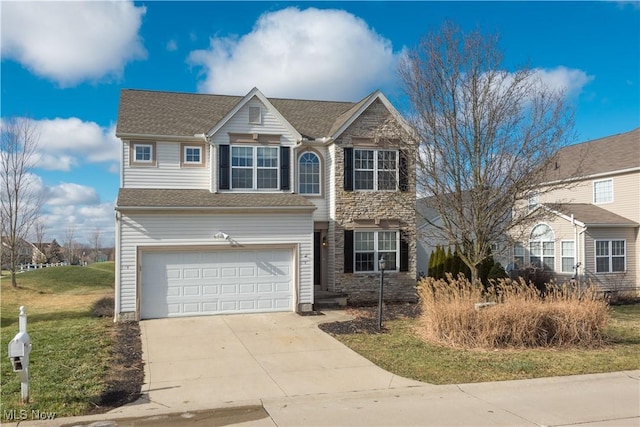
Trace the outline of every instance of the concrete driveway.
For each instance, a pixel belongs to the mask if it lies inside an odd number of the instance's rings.
[[[328,311],[324,316],[303,316],[293,313],[282,313],[210,316],[140,321],[145,375],[142,398],[132,404],[117,409],[111,413],[139,415],[143,413],[205,409],[233,404],[259,404],[264,399],[412,387],[426,384],[396,376],[378,367],[320,330],[317,323],[349,319],[343,311]]]

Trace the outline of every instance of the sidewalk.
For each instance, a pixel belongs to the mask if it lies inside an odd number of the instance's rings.
[[[296,426],[569,426],[640,427],[640,370],[611,373],[512,381],[438,386],[430,385],[371,391],[324,394],[264,399],[256,401],[232,402],[222,408],[198,411],[164,412],[160,409],[151,414],[135,418],[114,414],[66,418],[50,421],[30,421],[7,425],[32,426],[87,426],[98,427],[121,426],[269,426],[277,427]]]

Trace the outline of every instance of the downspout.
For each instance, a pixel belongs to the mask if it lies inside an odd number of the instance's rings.
[[[115,257],[115,291],[114,318],[114,322],[118,321],[119,316],[121,309],[121,275],[121,269],[120,265],[121,261],[121,216],[120,212],[116,210],[115,213],[115,246],[116,250]]]

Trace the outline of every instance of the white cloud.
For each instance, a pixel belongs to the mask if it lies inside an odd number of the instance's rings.
[[[568,95],[575,95],[579,94],[584,86],[594,79],[594,77],[587,75],[584,71],[577,69],[571,69],[563,66],[559,66],[552,69],[534,69],[534,76],[540,79],[541,82],[548,88],[554,91],[562,91]]]
[[[91,236],[96,230],[100,230],[101,236],[101,243],[105,246],[113,246],[115,233],[114,224],[114,203],[99,203],[87,205],[60,205],[46,206],[46,211],[43,215],[42,219],[46,222],[47,226],[45,239],[49,240],[56,239],[58,243],[63,244],[67,236],[68,230],[72,228],[74,241],[80,244],[85,244],[89,243]]]
[[[177,41],[173,39],[171,40],[169,40],[166,45],[166,50],[169,51],[176,51],[178,48]]]
[[[91,163],[102,162],[119,162],[120,141],[115,137],[115,125],[105,129],[94,122],[85,122],[77,118],[73,117],[68,119],[59,118],[34,121],[34,125],[39,129],[39,146],[40,157],[38,166],[43,169],[68,171],[82,163],[87,161]]]
[[[227,37],[211,37],[209,49],[192,51],[188,59],[191,64],[202,67],[206,77],[199,87],[200,92],[242,94],[256,86],[268,96],[352,100],[362,97],[373,89],[393,80],[396,69],[397,56],[393,52],[391,42],[378,34],[361,19],[343,10],[300,9],[291,7],[282,10],[263,14],[258,20],[250,33],[239,38]]]
[[[99,203],[99,196],[94,188],[74,183],[62,183],[50,188],[47,197],[46,204],[52,206],[89,205]]]
[[[2,2],[1,43],[2,57],[14,59],[37,75],[53,80],[64,86],[71,86],[85,80],[96,80],[108,75],[120,76],[127,61],[146,58],[146,52],[138,34],[143,16],[146,11],[146,7],[135,7],[131,1],[35,2],[10,2]]]

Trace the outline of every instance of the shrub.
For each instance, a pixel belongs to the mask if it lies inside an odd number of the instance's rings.
[[[584,290],[566,285],[549,287],[543,300],[537,288],[523,280],[513,281],[506,279],[495,282],[485,291],[481,284],[472,284],[461,275],[455,280],[450,274],[446,280],[423,279],[418,287],[422,309],[422,315],[419,323],[420,335],[429,340],[448,345],[472,348],[541,347],[574,346],[594,346],[602,344],[608,319],[608,306],[606,300],[589,289]],[[475,303],[492,302],[497,304],[478,309]]]

